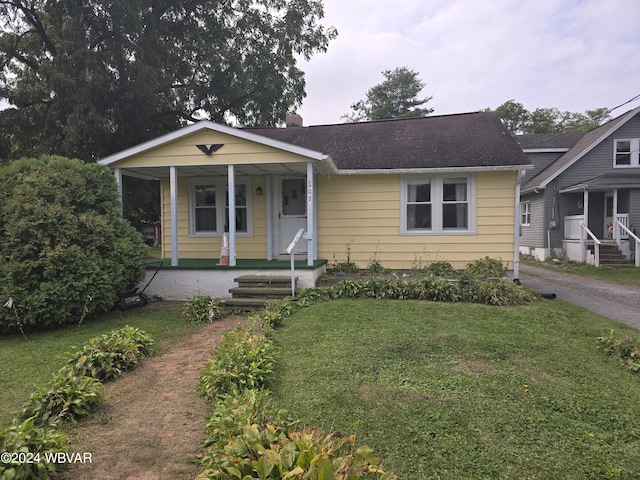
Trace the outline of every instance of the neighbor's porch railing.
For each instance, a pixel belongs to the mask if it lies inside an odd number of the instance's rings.
[[[584,215],[575,215],[571,216],[565,216],[564,221],[564,239],[576,240],[580,238],[580,234],[581,230],[580,224],[584,222]]]
[[[585,232],[589,235],[594,242],[595,250],[595,266],[598,267],[600,266],[600,247],[601,243],[593,233],[589,229],[582,221],[580,224],[581,229],[580,232],[580,246],[582,259],[581,259],[583,263],[586,262],[585,234]]]
[[[294,266],[295,260],[295,256],[294,251],[295,247],[300,239],[301,239],[304,232],[304,228],[300,228],[287,248],[285,253],[290,255],[291,267],[291,281],[292,297],[295,297],[295,264]]]
[[[629,213],[623,214],[617,214],[616,217],[614,237],[619,248],[620,246],[621,240],[626,240],[630,237],[628,236],[629,220]]]
[[[635,241],[635,266],[640,268],[640,238],[633,233],[628,227],[624,225],[618,220],[616,223],[618,229],[625,232],[629,236],[626,238],[633,238]],[[627,223],[628,221],[628,215],[627,217]]]

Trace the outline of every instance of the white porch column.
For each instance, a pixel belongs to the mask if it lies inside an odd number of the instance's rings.
[[[171,231],[171,266],[178,266],[178,219],[177,206],[178,188],[177,167],[171,165],[170,170],[170,211],[171,223],[170,227]]]
[[[583,195],[583,211],[584,217],[583,221],[584,225],[588,228],[589,227],[588,223],[589,213],[589,193],[586,188]],[[585,237],[586,233],[584,229],[580,227],[580,239],[581,261],[584,263],[586,260]]]
[[[228,193],[229,215],[229,223],[228,227],[229,231],[229,266],[236,266],[236,216],[235,193],[235,172],[233,164],[228,164]],[[249,194],[252,192],[246,192]]]
[[[619,228],[617,224],[618,206],[618,190],[615,188],[613,198],[613,218],[612,222],[613,226],[613,238],[619,244],[618,239],[619,241]],[[604,236],[608,236],[606,231]],[[606,211],[605,214],[606,217]],[[606,204],[605,207],[606,209]]]
[[[120,202],[120,213],[122,217],[123,211],[123,197],[122,172],[120,168],[114,168],[113,172],[116,180],[118,193],[118,197]]]
[[[276,191],[274,184],[275,178],[267,174],[265,187],[266,191],[266,198],[267,232],[267,260],[272,261],[274,258],[274,213],[275,209],[273,196]]]
[[[312,267],[316,258],[315,243],[316,232],[315,231],[316,224],[315,217],[315,204],[314,200],[315,192],[315,187],[313,167],[312,162],[307,162],[307,203],[306,207],[307,211],[307,265]]]

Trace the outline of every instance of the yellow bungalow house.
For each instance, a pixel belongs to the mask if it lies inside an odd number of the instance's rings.
[[[312,286],[329,261],[345,259],[348,248],[351,260],[364,269],[374,256],[388,269],[410,269],[416,262],[449,261],[456,269],[485,256],[507,261],[517,279],[520,186],[526,170],[531,168],[530,162],[494,113],[486,112],[346,124],[303,127],[299,115],[288,116],[286,128],[234,128],[204,120],[100,160],[113,169],[120,183],[124,174],[161,181],[162,251],[168,267],[152,290],[168,298],[182,299],[197,293],[225,297],[239,270],[262,275],[289,268],[287,249],[301,228],[304,234],[294,249],[299,287]],[[229,266],[217,266],[224,240],[228,238]]]

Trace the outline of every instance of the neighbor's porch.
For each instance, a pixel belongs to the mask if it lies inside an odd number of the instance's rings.
[[[566,209],[568,205],[575,205],[575,213],[564,216],[562,249],[569,259],[588,263],[598,266],[623,266],[631,260],[635,258],[635,266],[640,266],[640,259],[637,254],[640,250],[640,240],[633,231],[631,205],[632,188],[636,182],[640,183],[640,178],[605,175],[584,183],[565,188],[559,192]]]

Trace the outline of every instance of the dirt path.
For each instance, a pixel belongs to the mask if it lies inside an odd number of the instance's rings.
[[[204,400],[196,394],[197,379],[223,331],[233,329],[243,318],[233,317],[207,326],[195,333],[189,335],[163,352],[147,359],[133,371],[122,378],[106,385],[107,397],[105,404],[88,419],[72,429],[69,434],[71,452],[78,453],[85,459],[85,452],[90,454],[91,463],[77,463],[61,470],[59,478],[66,480],[166,480],[193,479],[199,472],[197,466],[187,462],[185,458],[201,454],[200,443],[203,438],[207,406]]]

